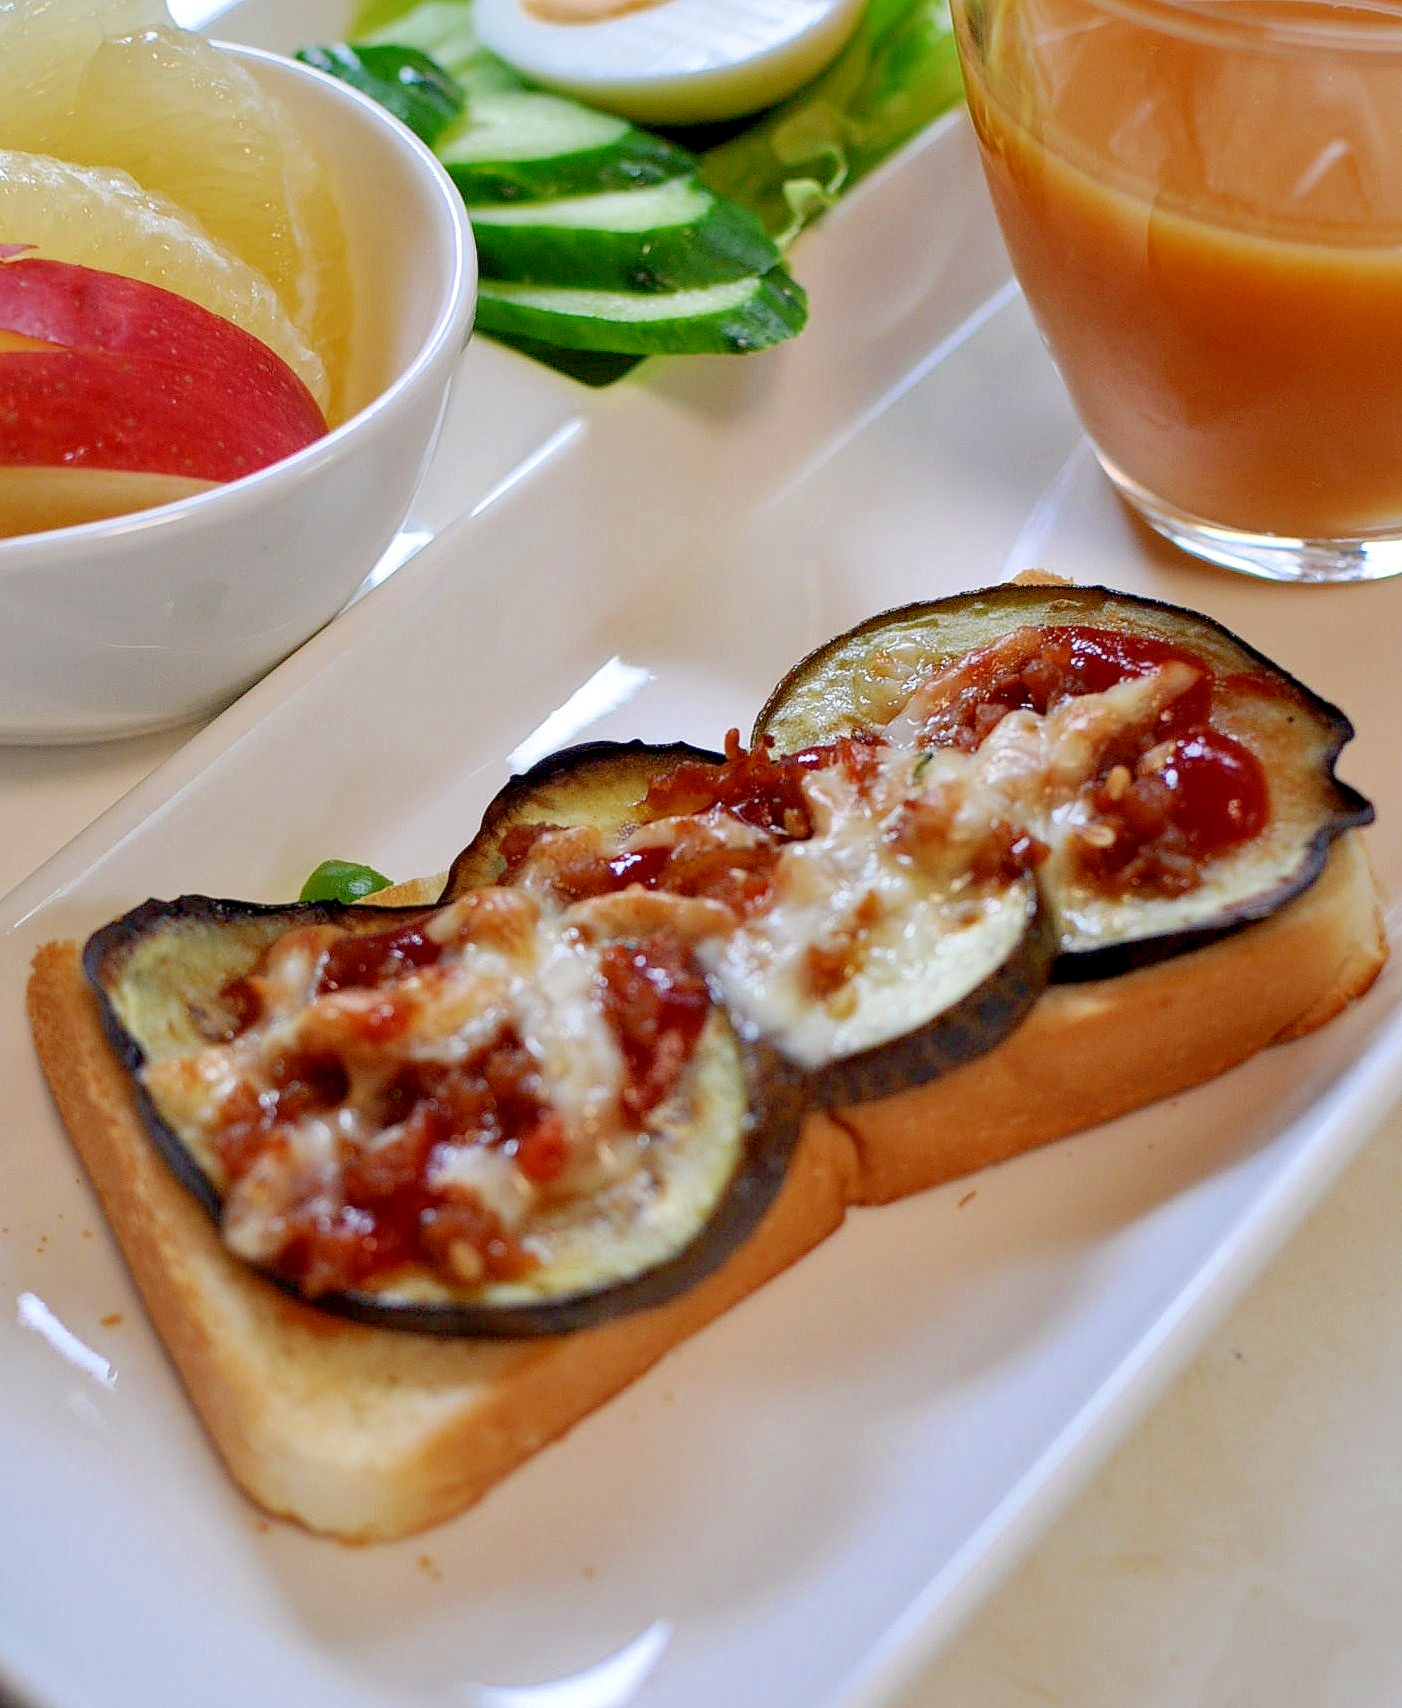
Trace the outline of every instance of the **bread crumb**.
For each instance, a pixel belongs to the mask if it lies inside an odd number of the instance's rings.
[[[1016,573],[1011,579],[1010,585],[1017,586],[1070,587],[1074,585],[1072,581],[1056,572],[1040,567],[1030,567]]]
[[[122,1311],[114,1311],[100,1318],[100,1326],[107,1328],[114,1328],[122,1323],[124,1319]]]
[[[975,1189],[968,1192],[958,1200],[957,1208],[961,1209],[973,1200],[977,1195],[977,1190]]]
[[[427,1554],[419,1554],[416,1562],[420,1570],[433,1581],[438,1582],[442,1580],[442,1572],[433,1557]]]

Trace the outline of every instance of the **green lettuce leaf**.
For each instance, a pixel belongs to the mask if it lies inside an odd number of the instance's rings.
[[[299,894],[299,902],[333,902],[352,903],[391,886],[391,881],[373,868],[361,863],[332,858],[325,860],[309,875]]]
[[[909,139],[962,98],[962,84],[946,0],[873,0],[851,43],[825,73],[753,125],[703,154],[703,180],[712,188],[754,211],[783,248],[801,229]]]

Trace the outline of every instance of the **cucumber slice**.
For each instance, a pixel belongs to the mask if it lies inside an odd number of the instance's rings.
[[[755,218],[736,205],[718,199],[692,176],[641,189],[509,205],[470,206],[481,268],[487,277],[535,284],[646,292],[675,291],[764,273],[780,263],[780,255]]]
[[[644,358],[635,354],[624,354],[603,350],[566,349],[527,338],[511,336],[497,333],[496,341],[582,384],[595,389],[605,388],[616,383],[634,369]]]
[[[352,47],[342,43],[326,47],[312,46],[301,49],[296,56],[300,61],[344,81],[372,98],[410,128],[431,148],[461,116],[464,108],[464,90],[436,61],[416,48],[393,45]]]
[[[472,25],[472,8],[461,0],[426,0],[386,24],[358,35],[352,45],[411,47],[429,56],[474,96],[498,90],[520,90],[525,84],[517,72],[483,48]]]
[[[490,160],[518,161],[540,159],[609,147],[623,138],[631,127],[625,120],[549,94],[524,91],[506,91],[474,100],[460,127],[443,140],[443,156],[448,162]]]
[[[428,0],[360,38],[375,49],[417,49],[442,65],[466,92],[465,112],[436,140],[435,149],[462,194],[476,229],[481,276],[477,328],[590,384],[610,383],[639,358],[656,353],[740,352],[761,349],[794,335],[806,320],[806,298],[781,264],[779,252],[752,213],[701,186],[697,155],[624,119],[533,88],[481,46],[464,0]]]
[[[640,354],[667,353],[741,353],[761,349],[797,334],[806,320],[806,299],[802,290],[781,267],[763,274],[699,289],[652,294],[537,286],[484,278],[479,287],[477,327],[485,333],[570,348]]]
[[[477,96],[470,88],[466,115],[435,147],[468,205],[585,195],[650,185],[696,172],[696,157],[664,139],[637,129],[626,121],[562,98],[532,91],[506,90]]]

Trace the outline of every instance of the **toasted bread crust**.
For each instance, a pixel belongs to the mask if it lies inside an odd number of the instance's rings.
[[[40,948],[29,986],[30,1018],[44,1071],[152,1318],[207,1428],[237,1481],[266,1510],[349,1541],[398,1537],[443,1520],[479,1498],[496,1480],[636,1378],[671,1348],[825,1238],[842,1220],[854,1168],[850,1141],[836,1129],[805,1134],[779,1197],[753,1237],[712,1277],[666,1306],[558,1339],[490,1342],[442,1339],[351,1323],[299,1303],[229,1256],[212,1222],[166,1167],[139,1122],[128,1077],[108,1046],[75,944],[55,943]]]
[[[925,1087],[835,1116],[809,1117],[785,1187],[756,1233],[716,1274],[670,1305],[547,1342],[448,1341],[345,1322],[292,1300],[227,1254],[205,1213],[168,1171],[140,1125],[127,1076],[108,1046],[75,944],[48,944],[37,953],[29,989],[30,1016],[43,1069],[154,1321],[206,1426],[237,1481],[266,1510],[349,1541],[399,1537],[449,1517],[656,1362],[667,1351],[837,1229],[849,1204],[880,1202],[936,1184],[1199,1083],[1267,1045],[1318,1027],[1371,984],[1387,955],[1370,872],[1359,836],[1341,837],[1319,882],[1269,920],[1203,950],[1111,980],[1050,990],[1018,1031],[988,1055]],[[376,897],[422,903],[438,894],[433,880]]]
[[[993,1051],[930,1084],[845,1111],[835,1118],[856,1144],[859,1160],[856,1203],[881,1204],[1000,1161],[1073,1132],[1088,1128],[1215,1077],[1269,1045],[1314,1031],[1369,988],[1386,960],[1386,942],[1364,844],[1357,831],[1338,839],[1320,878],[1270,919],[1206,947],[1108,980],[1053,987],[1044,993],[1027,1019]]]

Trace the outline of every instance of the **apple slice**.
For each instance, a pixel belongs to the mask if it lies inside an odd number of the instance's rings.
[[[158,358],[205,371],[256,374],[264,385],[284,389],[301,398],[309,419],[326,431],[324,417],[304,384],[272,349],[232,322],[175,293],[146,282],[76,264],[26,254],[0,262],[0,329],[74,349],[92,348]]]
[[[273,351],[239,327],[173,293],[138,280],[27,254],[5,260],[0,250],[0,471],[15,471],[0,493],[0,529],[9,533],[67,525],[168,501],[253,472],[304,448],[328,430],[318,405],[299,377]],[[99,473],[122,474],[124,479],[95,479]]]
[[[165,475],[90,468],[0,467],[0,538],[37,533],[92,522],[172,503],[215,489],[217,483]]]
[[[51,352],[61,349],[63,346],[44,340],[30,337],[0,328],[0,352],[23,351],[46,351]]]
[[[281,391],[264,391],[250,374],[188,368],[169,361],[90,349],[0,353],[0,466],[85,466],[226,482],[257,471],[311,443],[321,433],[308,431],[305,413]]]

